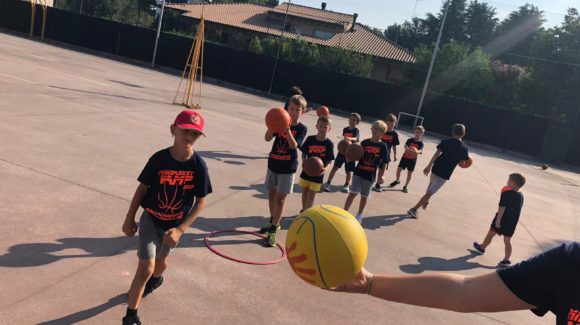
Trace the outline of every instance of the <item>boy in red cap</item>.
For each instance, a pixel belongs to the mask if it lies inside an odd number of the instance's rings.
[[[140,325],[137,309],[142,299],[162,284],[164,280],[162,275],[167,266],[167,258],[171,250],[175,248],[180,238],[190,226],[204,208],[206,195],[213,192],[206,164],[192,147],[203,134],[204,120],[200,113],[187,109],[178,114],[174,123],[169,127],[174,140],[173,146],[157,152],[151,157],[138,178],[139,184],[132,200],[122,228],[126,236],[133,237],[139,229],[138,266],[129,291],[127,314],[122,320],[123,325]],[[138,225],[135,221],[135,215],[140,205],[144,209]]]

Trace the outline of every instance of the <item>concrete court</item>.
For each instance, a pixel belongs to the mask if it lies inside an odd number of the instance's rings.
[[[136,239],[124,237],[120,228],[137,184],[136,178],[151,154],[173,143],[168,128],[180,107],[171,104],[179,79],[173,75],[0,33],[0,190],[2,235],[0,241],[0,324],[118,324],[125,311],[125,295],[136,267]],[[263,142],[263,116],[268,108],[282,105],[277,101],[205,83],[202,115],[206,118],[207,137],[198,142],[197,149],[207,160],[214,190],[203,213],[173,253],[164,285],[142,303],[140,314],[144,324],[440,324],[555,324],[555,318],[550,314],[540,319],[528,311],[487,314],[462,314],[391,303],[364,296],[329,293],[302,283],[284,262],[269,266],[252,266],[229,261],[211,253],[202,242],[207,231],[236,227],[248,230],[263,223],[268,214],[263,183],[266,167],[265,157],[272,144]],[[479,274],[491,271],[503,255],[503,244],[497,238],[485,256],[475,257],[467,250],[473,241],[483,239],[497,206],[499,192],[510,172],[519,171],[527,176],[524,211],[514,239],[513,261],[520,261],[565,240],[580,240],[579,221],[580,175],[555,169],[542,171],[531,161],[472,147],[476,163],[471,169],[457,170],[452,179],[432,201],[428,211],[418,220],[405,218],[405,212],[426,189],[427,178],[417,173],[407,194],[397,191],[371,194],[363,225],[369,240],[368,270],[381,273],[410,274],[439,271]],[[276,259],[278,250],[260,247],[251,236],[230,236],[215,240],[219,249],[239,257],[257,260]],[[315,202],[343,206],[345,193],[320,193]],[[439,140],[427,137],[425,152],[418,163],[418,171],[424,167]],[[295,215],[300,210],[300,194],[290,196],[285,215]],[[332,140],[347,123],[345,117],[333,117]],[[303,119],[312,135],[316,117],[311,111]],[[370,124],[361,124],[363,137],[370,137]],[[341,184],[345,175],[339,172],[334,184]],[[394,179],[394,167],[387,174],[387,183]],[[409,133],[402,133],[403,142]]]

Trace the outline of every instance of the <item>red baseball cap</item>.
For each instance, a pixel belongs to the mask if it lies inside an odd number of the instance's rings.
[[[189,109],[185,109],[177,115],[174,124],[178,127],[182,129],[192,129],[198,131],[205,136],[203,132],[204,125],[205,123],[203,117],[197,112],[193,110]]]

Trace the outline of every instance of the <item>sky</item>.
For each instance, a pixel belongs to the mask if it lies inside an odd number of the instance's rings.
[[[368,26],[384,29],[388,26],[397,23],[401,23],[412,18],[414,13],[418,18],[424,18],[427,12],[438,13],[442,6],[443,0],[290,0],[293,3],[320,8],[322,1],[327,3],[327,10],[342,12],[351,14],[355,12],[359,14],[357,21]],[[481,2],[485,2],[496,8],[497,16],[501,20],[507,17],[509,13],[516,10],[527,2],[532,4],[543,10],[546,21],[543,27],[552,27],[561,24],[569,7],[574,7],[580,10],[580,0],[500,0],[496,1],[490,0],[478,0]],[[281,0],[280,3],[285,2],[288,0]]]

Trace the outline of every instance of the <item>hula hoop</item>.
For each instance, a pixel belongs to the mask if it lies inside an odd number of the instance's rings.
[[[257,233],[253,232],[234,229],[227,229],[221,230],[214,231],[205,236],[204,241],[207,248],[215,254],[227,259],[241,263],[255,265],[269,265],[278,263],[286,258],[285,250],[278,242],[276,245],[279,249],[281,253],[280,258],[270,261],[261,262],[259,261],[253,261],[245,260],[230,256],[225,254],[213,247],[210,243],[209,239],[215,235],[221,233],[239,233],[252,235],[266,239],[267,237]]]

